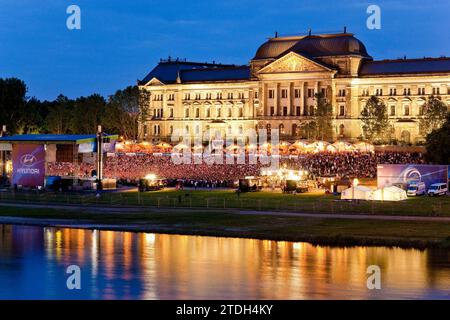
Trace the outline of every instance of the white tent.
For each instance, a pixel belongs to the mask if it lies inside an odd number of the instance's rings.
[[[374,191],[371,196],[371,200],[386,201],[399,201],[407,199],[407,196],[406,191],[400,188],[393,186],[389,186],[391,187],[387,187]]]
[[[344,152],[354,151],[355,149],[355,148],[351,143],[344,141],[337,141],[331,146],[334,146],[337,151]]]
[[[364,142],[361,142],[354,144],[354,146],[358,151],[363,152],[374,152],[375,149],[374,146],[368,143]]]
[[[318,152],[325,151],[329,143],[325,141],[316,141],[306,146],[306,149],[309,151]]]
[[[369,200],[370,197],[373,191],[369,187],[361,186],[356,186],[343,190],[341,194],[341,199],[346,200],[358,199],[359,200]]]

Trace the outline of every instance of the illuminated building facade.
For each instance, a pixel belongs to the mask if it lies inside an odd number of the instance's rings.
[[[331,103],[333,110],[333,139],[357,140],[362,134],[360,114],[370,96],[375,95],[384,101],[393,130],[392,138],[405,143],[416,143],[423,139],[420,134],[418,121],[422,112],[422,106],[430,95],[438,96],[450,107],[450,58],[403,59],[375,61],[368,53],[363,43],[352,34],[346,33],[326,34],[271,38],[259,47],[249,65],[243,66],[187,62],[180,60],[163,60],[142,80],[138,82],[139,87],[150,92],[148,116],[140,122],[140,136],[142,140],[157,141],[169,141],[173,130],[181,130],[192,137],[202,136],[204,131],[209,129],[230,135],[236,135],[250,128],[279,129],[280,139],[290,141],[310,137],[306,126],[313,118],[316,93],[322,92]]]

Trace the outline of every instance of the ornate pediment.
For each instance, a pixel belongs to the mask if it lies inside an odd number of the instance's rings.
[[[273,73],[296,72],[314,72],[333,71],[325,66],[305,57],[293,52],[291,52],[266,66],[261,69],[258,73]]]
[[[146,86],[157,85],[164,85],[164,83],[160,81],[160,80],[155,77],[153,78],[145,84]]]

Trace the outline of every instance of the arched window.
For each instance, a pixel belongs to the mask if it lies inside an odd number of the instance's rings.
[[[271,124],[267,124],[266,126],[267,134],[268,136],[271,132]]]
[[[241,124],[239,127],[239,134],[242,135],[243,133],[243,127]]]
[[[187,124],[185,127],[185,134],[187,134],[188,136],[189,132],[189,127]]]
[[[311,105],[309,108],[309,115],[312,116],[314,115],[314,106]]]
[[[209,107],[207,107],[206,110],[206,118],[210,118],[211,116],[211,112]]]
[[[279,124],[279,134],[284,135],[284,124]]]

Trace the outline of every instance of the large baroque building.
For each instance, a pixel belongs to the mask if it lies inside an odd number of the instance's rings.
[[[140,88],[149,92],[149,101],[145,105],[147,116],[140,123],[140,139],[152,141],[169,141],[174,130],[181,130],[193,137],[202,135],[205,130],[218,130],[223,133],[237,135],[249,128],[278,128],[282,140],[291,141],[308,137],[307,125],[313,117],[316,93],[321,92],[328,98],[333,108],[333,130],[335,139],[355,140],[362,135],[360,113],[370,96],[375,95],[384,101],[393,130],[393,139],[407,143],[416,143],[424,138],[420,136],[418,121],[421,115],[421,107],[429,95],[439,96],[450,107],[450,58],[397,59],[376,61],[368,53],[363,43],[352,34],[342,33],[271,38],[259,47],[249,65],[241,66],[206,63],[197,63],[176,59],[163,60],[142,80],[138,82]]]

